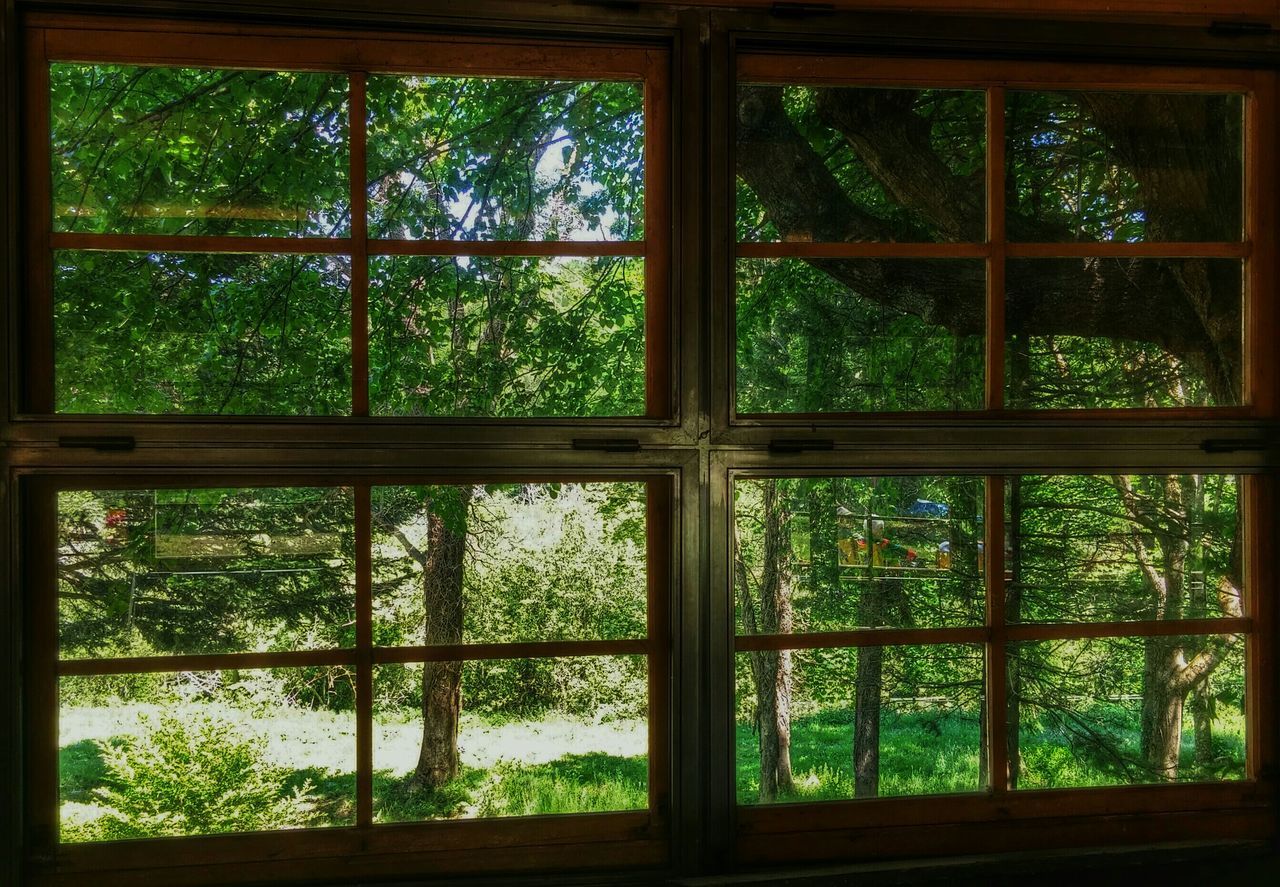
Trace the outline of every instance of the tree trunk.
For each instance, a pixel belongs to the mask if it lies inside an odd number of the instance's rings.
[[[1210,680],[1207,678],[1192,689],[1189,701],[1194,723],[1194,761],[1200,767],[1210,765],[1214,759],[1212,730],[1213,710],[1213,702],[1210,685]]]
[[[1176,641],[1158,637],[1146,639],[1144,652],[1143,703],[1141,723],[1143,756],[1148,767],[1160,780],[1173,781],[1177,779],[1185,692],[1180,688],[1178,679],[1183,663],[1182,652]]]
[[[428,519],[427,552],[423,573],[425,616],[424,643],[429,644],[460,644],[463,638],[463,584],[466,535],[466,515],[471,496],[469,488],[457,488],[457,498],[442,508],[434,501]],[[423,737],[414,781],[423,788],[437,789],[460,775],[457,743],[461,702],[461,661],[425,662],[423,670]]]
[[[853,755],[855,798],[874,797],[878,796],[880,753],[879,744],[883,674],[883,647],[858,647],[855,692],[855,713]],[[884,622],[887,596],[890,584],[900,581],[874,577],[875,542],[872,521],[868,517],[864,533],[867,543],[868,570],[869,574],[865,592],[859,603],[859,625],[871,628],[880,627]]]
[[[739,548],[735,544],[735,571],[744,629],[748,633],[790,633],[793,628],[790,527],[783,498],[779,493],[777,480],[770,479],[764,486],[764,533],[758,607],[751,593],[749,571]],[[779,794],[794,792],[790,755],[791,733],[790,727],[792,660],[790,651],[755,651],[749,654],[757,705],[760,763],[760,800],[765,803],[775,801]]]
[[[879,746],[883,657],[883,647],[858,647],[857,665],[853,761],[855,780],[855,798],[877,797],[878,793],[880,753]]]
[[[764,502],[766,518],[761,593],[761,630],[767,633],[789,634],[793,629],[790,523],[784,500],[776,480],[770,480],[765,485]],[[792,664],[790,651],[782,650],[765,656],[760,697],[769,710],[768,730],[773,745],[768,754],[773,772],[772,780],[776,793],[794,792],[790,755],[791,732],[790,727]],[[765,721],[765,706],[760,707],[762,725]],[[762,753],[762,788],[765,761]],[[762,728],[762,742],[766,731]]]

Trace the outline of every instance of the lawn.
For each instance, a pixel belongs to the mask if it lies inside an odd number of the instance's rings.
[[[892,796],[970,792],[979,791],[979,728],[975,712],[956,711],[902,712],[886,709],[881,714],[879,795]],[[847,799],[855,796],[852,759],[853,709],[829,708],[792,718],[791,761],[796,790],[778,801],[809,801]],[[1120,770],[1073,739],[1069,732],[1047,722],[1028,722],[1022,732],[1021,788],[1061,788],[1127,784],[1154,780],[1132,770]],[[1179,777],[1189,780],[1239,779],[1244,777],[1244,718],[1242,712],[1221,705],[1214,723],[1214,760],[1200,767],[1194,763],[1194,743],[1190,715],[1185,719]],[[751,724],[738,723],[736,733],[736,784],[739,804],[758,803],[759,781],[758,738]],[[1136,762],[1139,755],[1138,713],[1115,706],[1096,706],[1086,720],[1105,727],[1124,753]]]
[[[376,821],[409,821],[433,818],[504,816],[641,809],[647,806],[647,727],[644,721],[630,720],[596,724],[559,716],[527,720],[496,721],[466,713],[458,739],[462,771],[460,779],[433,793],[414,788],[411,778],[419,750],[420,728],[410,720],[386,719],[374,723],[374,812]],[[267,714],[253,714],[237,707],[214,703],[168,706],[123,703],[112,707],[67,707],[60,714],[60,775],[63,824],[71,826],[71,833],[107,812],[94,794],[104,783],[106,769],[99,744],[138,734],[143,720],[165,713],[191,718],[205,714],[233,724],[244,734],[255,736],[265,762],[286,772],[282,795],[309,782],[313,803],[308,825],[350,825],[354,819],[355,777],[355,736],[353,714],[290,708]]]
[[[377,719],[374,730],[374,816],[379,822],[614,811],[647,807],[647,724],[639,720],[593,723],[557,714],[533,719],[493,719],[465,713],[458,741],[463,772],[457,780],[436,791],[422,791],[411,781],[419,750],[420,729],[412,717]],[[64,831],[70,840],[92,835],[92,822],[108,812],[97,795],[107,773],[99,742],[116,743],[140,733],[144,720],[165,713],[192,721],[204,714],[232,724],[253,741],[264,762],[282,772],[280,796],[307,789],[306,813],[289,825],[348,825],[354,822],[355,742],[353,714],[294,708],[255,713],[220,703],[184,703],[176,705],[120,704],[108,707],[65,707],[61,713],[60,777]],[[885,711],[881,714],[880,793],[881,797],[979,791],[979,733],[976,715],[962,711]],[[835,800],[854,797],[851,752],[853,712],[832,707],[793,718],[792,761],[797,790],[783,801]],[[1030,721],[1024,725],[1022,788],[1111,785],[1140,780],[1094,758],[1059,727]],[[1215,724],[1214,761],[1197,768],[1189,723],[1184,734],[1182,777],[1190,779],[1243,777],[1243,720],[1238,711],[1220,712]],[[758,739],[750,724],[738,724],[736,737],[737,793],[740,804],[758,802]],[[1128,754],[1137,755],[1137,730],[1132,711],[1100,708],[1091,715]]]

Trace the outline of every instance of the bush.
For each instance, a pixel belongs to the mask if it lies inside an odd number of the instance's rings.
[[[231,723],[210,717],[161,715],[155,718],[144,717],[142,735],[122,741],[98,743],[106,770],[105,786],[94,790],[95,797],[109,812],[80,828],[90,833],[72,837],[79,840],[110,840],[126,838],[213,834],[306,825],[312,817],[313,803],[309,781],[289,794],[282,793],[287,772],[267,764],[256,741],[239,733]]]

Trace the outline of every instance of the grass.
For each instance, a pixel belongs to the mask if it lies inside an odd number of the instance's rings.
[[[434,792],[415,787],[412,778],[420,743],[420,723],[410,719],[382,719],[375,723],[374,815],[377,821],[396,822],[432,819],[638,810],[647,807],[647,730],[645,722],[633,720],[596,724],[561,716],[501,721],[465,714],[459,738],[462,773],[458,779]],[[93,794],[107,776],[99,744],[139,733],[141,717],[166,712],[210,715],[229,722],[260,741],[265,762],[288,771],[280,793],[285,797],[309,781],[315,806],[306,824],[313,826],[351,825],[355,816],[354,715],[286,707],[265,715],[218,703],[188,703],[176,706],[123,703],[108,707],[66,707],[60,713],[60,784],[62,820],[69,835],[90,834],[85,827],[106,812]]]
[[[958,711],[902,712],[886,709],[881,714],[879,793],[881,797],[979,791],[979,728],[975,712]],[[831,708],[792,718],[791,758],[796,791],[777,799],[786,802],[848,799],[855,796],[852,760],[853,709]],[[1029,721],[1023,725],[1020,747],[1023,757],[1020,788],[1059,788],[1116,785],[1155,781],[1135,766],[1125,769],[1104,752],[1088,749],[1059,724]],[[1188,713],[1182,742],[1179,778],[1186,781],[1244,778],[1244,720],[1241,712],[1221,705],[1214,723],[1214,760],[1203,767],[1194,764],[1194,741]],[[1137,712],[1117,706],[1099,706],[1089,712],[1085,723],[1106,729],[1128,762],[1140,760]],[[753,804],[759,801],[759,764],[758,737],[750,724],[736,725],[736,785],[739,804]]]
[[[374,733],[374,811],[377,821],[390,822],[644,809],[647,804],[646,725],[636,720],[597,724],[563,716],[501,721],[466,714],[458,737],[462,772],[457,780],[436,791],[422,791],[411,780],[421,741],[419,723],[411,718],[377,720]],[[284,708],[263,715],[216,703],[186,703],[175,706],[120,704],[108,707],[68,707],[61,710],[60,788],[63,820],[70,835],[89,833],[82,828],[106,812],[94,794],[107,775],[99,743],[137,734],[142,715],[200,713],[232,722],[259,741],[265,761],[289,772],[281,787],[282,797],[310,782],[313,806],[305,825],[350,825],[355,815],[354,719],[352,714]],[[962,711],[897,711],[885,708],[881,724],[881,797],[979,791],[979,732],[976,714]],[[831,708],[793,717],[792,761],[797,790],[783,801],[837,800],[853,797],[852,709]],[[1062,724],[1027,719],[1023,726],[1021,788],[1045,788],[1111,785],[1143,781],[1142,774],[1118,770],[1111,759],[1079,743]],[[1244,723],[1241,712],[1221,706],[1214,727],[1214,761],[1197,768],[1189,716],[1184,735],[1180,777],[1187,779],[1230,779],[1243,777]],[[758,739],[749,724],[738,724],[736,739],[737,793],[740,804],[757,803],[759,781]],[[1137,720],[1133,710],[1099,705],[1088,714],[1092,727],[1105,729],[1127,758],[1138,758]]]

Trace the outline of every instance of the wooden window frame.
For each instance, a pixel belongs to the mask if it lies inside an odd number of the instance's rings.
[[[660,47],[464,38],[445,39],[374,32],[360,35],[299,35],[289,29],[182,26],[143,28],[126,20],[32,16],[25,31],[24,86],[27,103],[27,223],[26,411],[38,415],[56,415],[54,383],[53,251],[58,249],[192,253],[342,255],[351,261],[351,418],[369,418],[369,264],[375,256],[623,257],[641,258],[645,267],[645,414],[613,417],[548,416],[546,423],[671,424],[673,413],[669,284],[671,259],[670,112],[669,53]],[[58,62],[325,72],[347,75],[350,229],[348,237],[283,237],[57,232],[53,230],[48,134],[50,129],[48,68]],[[619,241],[534,241],[370,238],[368,234],[367,182],[366,77],[389,73],[452,76],[538,77],[573,80],[614,80],[640,83],[643,89],[645,186],[644,239]],[[518,417],[467,418],[447,415],[416,418],[391,416],[387,419],[407,422],[505,424],[519,421]],[[118,414],[86,414],[98,418],[123,418]],[[173,419],[201,419],[209,416],[169,416]]]
[[[839,649],[872,646],[980,645],[983,649],[987,747],[978,751],[988,760],[989,785],[968,793],[745,805],[734,797],[733,858],[743,865],[779,864],[788,861],[984,853],[1077,845],[1083,837],[1097,844],[1135,841],[1135,832],[1168,839],[1266,838],[1275,826],[1270,805],[1276,750],[1269,726],[1275,715],[1269,651],[1274,642],[1274,602],[1264,590],[1274,588],[1275,570],[1263,554],[1275,502],[1270,478],[1241,474],[1246,558],[1242,617],[1063,623],[1008,623],[1005,618],[1005,474],[986,474],[984,480],[983,546],[988,553],[984,572],[985,618],[981,625],[931,628],[886,628],[743,635],[730,618],[731,637],[726,639],[728,692],[733,693],[733,659],[738,653],[759,650]],[[1010,789],[1006,743],[1006,645],[1019,641],[1199,635],[1234,634],[1244,637],[1246,750],[1245,778],[1231,781],[1050,789]],[[722,544],[733,540],[733,488],[738,479],[886,476],[923,473],[822,468],[766,467],[767,459],[750,468],[734,467],[725,459],[728,525]],[[724,585],[729,615],[733,613],[732,577],[727,571],[714,581]],[[1098,825],[1104,817],[1127,823],[1109,836]],[[735,714],[730,704],[723,736],[733,737]],[[733,755],[729,755],[725,785],[735,786]],[[1213,822],[1187,822],[1206,810],[1215,812]],[[728,548],[720,556],[731,564]]]
[[[318,878],[334,874],[335,865],[359,877],[427,871],[443,874],[520,871],[554,867],[591,870],[617,866],[657,868],[668,860],[670,793],[670,599],[674,473],[648,470],[546,472],[464,469],[430,474],[236,474],[70,473],[30,478],[25,485],[30,557],[27,569],[30,664],[26,672],[28,772],[25,819],[37,843],[31,849],[31,884],[75,884],[90,872],[101,884],[134,884],[154,871],[175,882],[198,884],[277,876]],[[356,641],[352,647],[292,651],[61,659],[58,644],[57,493],[76,490],[205,487],[316,487],[349,489],[353,496]],[[58,681],[60,677],[320,666],[344,665],[355,672],[355,824],[282,831],[85,843],[59,843]],[[371,492],[382,485],[494,483],[642,483],[645,487],[647,592],[646,633],[642,638],[383,647],[373,643]],[[634,811],[392,823],[373,822],[373,669],[382,664],[613,655],[643,656],[647,664],[648,808]]]
[[[926,420],[934,419],[1151,420],[1258,419],[1274,413],[1276,362],[1264,332],[1274,321],[1270,295],[1275,283],[1275,215],[1274,126],[1258,123],[1275,119],[1277,75],[1256,69],[1145,67],[1115,65],[953,60],[822,54],[790,54],[755,51],[736,55],[736,84],[887,87],[983,91],[985,98],[985,240],[969,242],[844,242],[736,241],[735,258],[982,259],[986,265],[984,406],[980,409],[961,411],[777,413],[737,412],[736,365],[726,370],[730,391],[727,424],[746,427],[803,422]],[[1160,92],[1225,92],[1244,96],[1242,237],[1239,241],[1213,242],[1141,241],[1019,242],[1008,239],[1005,224],[1005,91],[1025,89]],[[1207,407],[1010,409],[1005,406],[1005,268],[1008,258],[1231,258],[1244,262],[1242,328],[1244,361],[1240,404]],[[736,297],[727,305],[727,359],[736,360]]]

